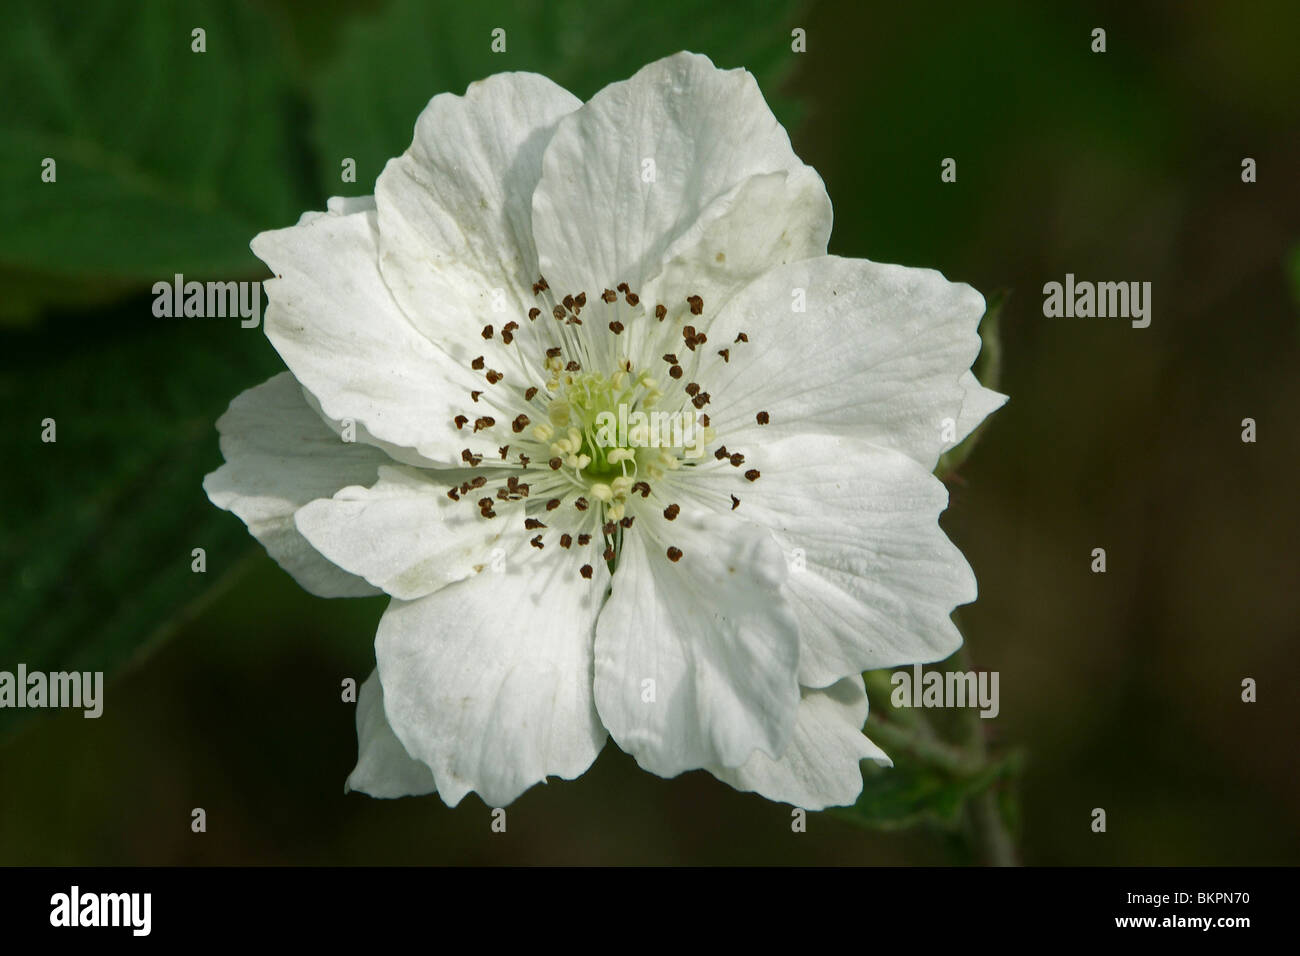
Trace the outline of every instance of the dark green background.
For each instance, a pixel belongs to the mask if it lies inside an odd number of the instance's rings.
[[[949,862],[950,844],[934,826],[881,832],[821,814],[794,836],[787,807],[737,793],[699,772],[668,782],[642,773],[611,744],[584,778],[535,788],[510,807],[508,834],[494,835],[477,796],[450,811],[436,797],[387,803],[341,792],[356,753],[352,706],[339,702],[339,681],[368,675],[382,599],[333,603],[307,596],[201,494],[200,477],[220,462],[213,422],[233,396],[281,367],[265,336],[228,320],[155,320],[148,286],[162,278],[262,278],[246,242],[338,193],[368,193],[384,159],[403,150],[427,98],[500,70],[541,70],[584,97],[657,57],[685,47],[754,71],[802,157],[822,173],[836,209],[832,253],[936,268],[985,292],[1010,291],[1001,322],[1004,390],[1013,396],[955,479],[945,526],[976,568],[982,596],[961,615],[974,665],[1001,672],[1002,714],[987,727],[994,753],[1023,752],[1018,784],[1021,858],[1033,864],[1300,863],[1297,654],[1300,589],[1296,257],[1300,8],[1291,3],[920,4],[514,3],[123,3],[7,5],[0,132],[0,317],[0,406],[3,410],[0,667],[109,669],[105,715],[0,713],[0,864],[514,862],[538,863]],[[1153,324],[1143,331],[1116,320],[1043,318],[1041,286],[1069,272],[1083,279],[1152,281]],[[341,157],[358,159],[358,184],[337,182]],[[190,574],[190,548],[207,547],[208,574]],[[59,159],[57,184],[39,182],[42,157]],[[58,419],[58,444],[38,442],[44,417]],[[207,810],[208,834],[190,833],[190,808]],[[207,54],[189,52],[191,27],[207,29]],[[941,158],[958,159],[958,182],[940,183]],[[1089,573],[1093,547],[1108,550],[1107,574]],[[1091,808],[1107,808],[1108,833],[1090,832]],[[508,53],[490,53],[489,31],[507,29]],[[1089,52],[1094,26],[1108,30],[1108,53]],[[1245,676],[1259,681],[1259,703],[1239,701]],[[1259,182],[1241,183],[1242,157],[1258,160]],[[789,52],[793,26],[807,29],[807,53]],[[1242,418],[1258,421],[1258,443],[1240,442]]]

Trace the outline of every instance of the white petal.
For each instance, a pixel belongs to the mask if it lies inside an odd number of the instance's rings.
[[[687,233],[710,205],[753,175],[789,171],[802,166],[790,147],[788,136],[767,106],[752,75],[742,70],[717,70],[707,57],[682,52],[647,65],[628,80],[607,86],[581,108],[561,121],[544,155],[542,176],[533,199],[533,226],[543,272],[554,289],[597,291],[627,280],[636,290],[657,273],[673,241]],[[647,182],[649,160],[655,164],[653,182]]]
[[[892,760],[861,732],[867,716],[868,704],[862,677],[854,674],[823,690],[803,690],[794,734],[789,746],[778,761],[758,752],[740,769],[713,769],[715,776],[739,790],[755,792],[769,799],[810,810],[854,804],[862,788],[861,759],[871,759],[882,766],[892,766]]]
[[[797,625],[780,589],[787,572],[785,558],[765,531],[738,520],[684,513],[671,524],[650,514],[639,516],[634,533],[625,535],[610,597],[596,625],[596,702],[603,722],[621,748],[635,757],[642,767],[666,778],[699,767],[741,765],[758,748],[777,756],[785,748],[793,728],[798,699],[796,672],[798,662]],[[670,544],[684,553],[676,564],[664,554]]]
[[[486,387],[465,364],[454,362],[411,325],[391,296],[378,271],[374,211],[323,215],[297,226],[259,234],[251,243],[253,250],[278,276],[264,283],[269,302],[265,319],[266,333],[297,379],[315,396],[328,419],[354,421],[379,440],[415,450],[430,460],[453,463],[464,443],[452,421],[467,406],[469,389]]]
[[[470,85],[464,97],[445,93],[433,98],[420,115],[410,149],[387,164],[376,184],[382,271],[393,293],[413,322],[446,348],[463,340],[482,350],[479,332],[489,322],[520,321],[534,303],[530,288],[540,274],[532,236],[531,199],[541,171],[542,154],[558,120],[581,105],[581,101],[543,76],[530,73],[501,73]]]
[[[956,420],[955,430],[956,438],[949,446],[955,446],[971,434],[983,421],[986,417],[1006,403],[1008,396],[982,386],[972,372],[968,371],[962,375],[959,381],[963,389],[963,398],[960,412]]]
[[[410,601],[476,573],[492,561],[492,551],[508,539],[516,546],[524,536],[522,503],[498,502],[496,519],[484,519],[470,499],[454,501],[445,494],[460,476],[455,472],[422,472],[411,468],[381,467],[378,481],[370,488],[354,486],[341,489],[332,498],[315,501],[296,512],[295,521],[300,533],[319,551],[341,567],[360,576],[392,596]]]
[[[391,729],[384,711],[382,687],[376,670],[368,677],[359,690],[356,719],[358,742],[358,762],[346,782],[344,792],[359,791],[378,798],[393,798],[432,793],[435,789],[432,773],[427,766],[411,758]]]
[[[950,283],[936,271],[873,263],[866,260],[821,257],[775,268],[736,294],[708,328],[709,347],[730,347],[730,363],[707,355],[708,365],[692,374],[713,394],[713,424],[722,442],[740,447],[804,432],[853,437],[903,451],[932,470],[944,445],[945,420],[956,421],[965,395],[961,380],[981,346],[976,328],[984,310],[983,296],[965,284]],[[769,426],[755,425],[758,411],[769,412]],[[733,342],[740,332],[746,333],[749,342]],[[806,312],[793,311],[802,296]]]
[[[344,571],[323,557],[298,533],[293,520],[294,511],[316,498],[327,498],[345,485],[374,482],[379,466],[388,460],[381,451],[366,445],[344,443],[309,406],[297,381],[286,371],[236,397],[217,423],[225,464],[205,477],[204,489],[214,504],[237,515],[277,562],[309,592],[324,597],[362,596],[378,593],[363,580]]]
[[[732,493],[742,502],[734,513],[770,530],[792,563],[785,589],[800,626],[800,684],[812,687],[827,686],[843,676],[863,671],[945,659],[963,640],[950,615],[956,606],[974,601],[977,591],[974,575],[960,551],[948,539],[937,522],[948,501],[946,488],[929,470],[902,453],[842,438],[811,435],[791,437],[741,450],[762,475],[753,484],[726,464],[696,479],[691,490],[697,500],[728,511]]]
[[[473,789],[489,807],[504,806],[550,774],[571,780],[589,767],[606,739],[592,700],[592,636],[597,613],[608,583],[608,573],[599,561],[589,582],[578,575],[579,553],[561,551],[553,539],[542,552],[508,554],[502,570],[487,570],[411,603],[394,599],[380,622],[375,645],[389,723],[409,754],[431,767],[439,794],[452,807]]]

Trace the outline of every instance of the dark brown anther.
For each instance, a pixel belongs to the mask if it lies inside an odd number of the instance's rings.
[[[492,427],[495,423],[495,419],[489,416],[483,416],[476,419],[474,425],[474,432],[476,433],[482,429]]]
[[[476,403],[479,401],[479,397],[483,394],[483,390],[472,390],[470,394],[472,401]]]
[[[748,337],[746,333],[742,331],[737,336],[733,344],[736,343],[747,342],[749,341]]]
[[[696,335],[695,339],[695,343],[697,346],[704,345],[707,341],[707,334],[701,332]]]
[[[579,497],[574,501],[575,508],[580,511],[586,511],[589,506],[588,500],[584,497]]]
[[[535,530],[547,527],[545,524],[538,519],[532,518],[526,518],[525,521],[524,526],[526,530]]]
[[[663,360],[667,363],[671,365],[678,364],[678,359],[676,355],[671,353],[663,354]]]
[[[770,417],[768,411],[759,411],[756,416],[756,421],[758,425],[767,425],[770,421]]]
[[[559,507],[560,503],[560,499],[551,499],[547,501],[545,506],[547,511],[552,511]]]
[[[706,428],[710,426],[710,420],[708,414],[701,414],[699,417],[699,425]]]
[[[684,389],[688,395],[693,397],[700,392],[700,386],[696,383],[692,382],[687,384]]]
[[[562,465],[562,461],[559,457],[555,457],[549,460],[548,464],[552,471],[559,470]]]
[[[540,550],[544,548],[541,535],[538,535],[531,539],[530,540],[530,545]]]
[[[560,542],[561,547],[568,549],[572,543],[572,538],[570,534],[566,533],[561,535]]]
[[[526,469],[531,459],[527,455],[521,453],[519,457],[520,464]]]
[[[571,372],[576,372],[581,370],[581,364],[575,360],[571,360],[565,365],[565,370]]]
[[[540,316],[541,312],[540,308],[533,307],[528,310],[527,315],[530,321],[534,321]]]
[[[610,536],[614,534],[617,529],[617,523],[613,521],[607,521],[602,527],[602,533],[606,536]]]
[[[729,349],[724,348],[718,351],[717,355],[718,354],[724,359],[724,363],[729,363]]]
[[[630,290],[629,285],[625,282],[621,282],[616,286],[617,292],[628,293]]]
[[[692,403],[697,410],[703,408],[710,400],[710,395],[706,392],[701,392],[692,399]]]
[[[486,372],[485,377],[490,384],[495,384],[504,378],[503,374],[495,370],[490,369]]]
[[[469,483],[469,488],[482,488],[487,482],[487,477],[480,475],[474,477]]]
[[[512,421],[512,431],[517,434],[523,431],[526,426],[530,423],[530,420],[526,414],[520,414]]]
[[[490,324],[484,327],[481,334],[485,340],[490,340],[493,336],[493,326]]]
[[[461,453],[461,460],[467,463],[472,467],[476,466],[482,461],[482,456],[473,454],[469,449],[463,449]]]
[[[715,459],[722,460],[728,458],[729,454],[724,444],[714,451]]]
[[[621,333],[625,327],[621,322],[615,321],[609,322],[609,329],[616,335]]]
[[[590,543],[592,536],[589,534],[585,533],[578,536],[578,541],[579,545],[584,546]]]
[[[578,309],[585,307],[587,303],[587,299],[585,291],[581,291],[575,299],[575,302]]]
[[[549,287],[544,277],[539,276],[539,280],[533,284],[532,290],[534,295],[538,295],[541,291],[546,291]]]
[[[625,516],[619,522],[620,526],[625,529],[630,529],[633,525],[635,519],[634,516]]]
[[[552,311],[552,315],[557,321],[565,319],[565,309],[560,305],[556,305]]]
[[[735,496],[736,495],[731,495],[732,507],[730,509],[734,511],[740,504],[740,499]]]
[[[640,491],[642,495],[643,499],[648,497],[651,492],[651,488],[647,481],[638,481],[632,486],[631,491],[633,492]]]
[[[511,344],[513,340],[513,331],[508,328],[502,328],[501,337],[504,344]]]
[[[613,290],[605,289],[602,294],[602,299],[607,303],[614,303],[617,299],[617,295]]]
[[[739,467],[744,461],[744,456],[740,453],[735,453],[730,456],[730,464],[734,467]]]
[[[672,379],[679,379],[683,376],[683,371],[680,365],[673,364],[669,369],[669,374]]]
[[[482,370],[485,366],[485,360],[483,356],[479,356],[472,360],[471,364],[472,370]]]
[[[589,563],[580,567],[580,574],[585,579],[591,579],[593,574],[593,568]]]
[[[459,489],[460,494],[463,495],[467,494],[471,490],[471,486],[469,482],[465,480],[461,485]]]
[[[674,503],[665,508],[663,514],[666,520],[674,521],[680,512],[680,506]]]
[[[498,489],[496,493],[497,500],[508,501],[511,497],[510,492],[504,487]]]
[[[451,500],[456,501],[460,500],[460,492],[456,487],[452,487],[447,491],[447,495]]]
[[[547,358],[553,358],[560,357],[562,353],[562,347],[553,347],[547,349],[546,354]]]
[[[562,300],[562,303],[565,309],[572,311],[575,305],[575,298],[571,295],[565,295]]]
[[[760,472],[756,469],[750,469],[743,474],[745,478],[752,482],[757,480],[760,476]]]
[[[655,317],[661,322],[666,316],[667,311],[665,306],[661,304],[657,304],[654,311]]]
[[[669,547],[666,553],[669,560],[675,563],[679,561],[683,555],[683,552],[679,549],[675,547]]]
[[[572,325],[582,325],[582,322],[576,315],[569,318],[567,324]]]
[[[462,429],[469,420],[467,416],[463,415],[457,415],[454,420],[455,425],[458,430]]]
[[[507,457],[509,449],[508,445],[504,446],[500,446],[498,449],[498,452],[502,461],[505,461]]]
[[[525,397],[526,401],[530,401],[534,398],[538,391],[537,387],[533,386],[528,388],[525,392]]]
[[[639,297],[636,293],[630,292],[625,293],[625,300],[628,305],[634,307],[639,304]]]
[[[615,554],[613,546],[607,546],[602,556],[606,562],[613,561]]]
[[[692,325],[685,325],[682,331],[683,337],[687,341],[694,339],[696,336],[696,328]]]
[[[692,315],[698,315],[702,314],[703,308],[703,301],[701,297],[697,295],[692,295],[685,298],[690,307],[690,311]]]

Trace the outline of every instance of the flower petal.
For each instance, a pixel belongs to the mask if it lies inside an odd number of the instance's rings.
[[[314,501],[295,513],[296,526],[309,543],[336,564],[361,577],[394,597],[413,600],[478,572],[493,560],[493,549],[518,546],[526,538],[522,502],[498,502],[497,518],[485,520],[469,499],[451,500],[445,492],[456,485],[459,473],[448,471],[441,473],[385,466],[379,469],[379,480],[370,488],[354,486],[341,489],[331,498]]]
[[[368,677],[359,690],[356,719],[358,742],[358,762],[345,783],[345,792],[359,791],[378,798],[394,798],[432,793],[436,790],[432,774],[427,766],[411,758],[391,729],[384,711],[382,687],[376,670]]]
[[[858,438],[883,447],[900,449],[931,470],[944,446],[945,420],[957,420],[965,394],[961,381],[981,347],[976,328],[984,310],[983,297],[968,285],[948,282],[939,272],[830,256],[794,263],[771,270],[733,297],[707,329],[710,341],[731,346],[729,363],[714,357],[692,376],[713,394],[713,426],[728,446],[764,443],[785,436],[809,432]],[[770,425],[756,425],[756,414],[767,411]],[[806,312],[793,311],[802,297]],[[733,342],[744,331],[749,342]]]
[[[586,771],[607,737],[592,701],[592,635],[597,613],[608,583],[608,573],[599,561],[590,581],[578,575],[579,553],[556,550],[508,554],[502,570],[487,570],[412,602],[394,599],[381,620],[375,642],[389,723],[409,754],[431,767],[440,796],[453,807],[472,789],[491,807],[504,806],[550,774],[571,779]]]
[[[500,73],[471,85],[463,97],[445,93],[434,97],[417,120],[413,142],[406,152],[388,163],[376,183],[382,271],[394,295],[412,321],[445,348],[464,339],[472,344],[495,311],[502,313],[497,324],[520,320],[533,303],[530,290],[539,274],[531,221],[531,198],[541,173],[542,154],[559,119],[581,106],[581,101],[542,75],[530,73]]]
[[[959,444],[973,432],[986,418],[1008,401],[1008,396],[981,385],[972,372],[968,371],[958,380],[964,391],[961,409],[956,419],[955,430],[956,437],[949,447]]]
[[[561,120],[543,158],[542,176],[533,198],[533,225],[542,271],[554,289],[595,291],[625,280],[638,289],[658,271],[672,242],[689,231],[709,205],[755,174],[789,171],[803,166],[791,150],[788,136],[766,104],[753,77],[746,70],[718,70],[706,56],[680,52],[645,66],[628,80],[604,87],[585,106]],[[654,162],[654,180],[647,182],[649,160]]]
[[[810,810],[854,804],[862,788],[861,759],[871,759],[882,766],[892,766],[892,760],[861,732],[867,716],[868,704],[862,675],[852,675],[823,690],[803,689],[794,733],[787,749],[777,761],[762,753],[755,753],[741,768],[717,768],[712,771],[719,779],[742,791],[755,792],[769,799]]]
[[[800,684],[820,688],[856,672],[945,659],[961,644],[962,637],[950,617],[953,608],[976,599],[976,580],[964,556],[948,539],[937,522],[948,501],[946,488],[929,470],[903,453],[844,438],[807,435],[786,438],[744,450],[747,465],[756,465],[763,477],[752,483],[725,464],[696,478],[690,490],[695,501],[729,511],[732,493],[741,501],[736,513],[771,531],[793,566],[784,586],[800,624]]]
[[[318,216],[293,227],[261,233],[251,243],[252,249],[278,276],[264,283],[269,298],[264,327],[270,340],[300,382],[314,395],[328,419],[355,421],[377,439],[414,450],[432,461],[452,463],[463,445],[452,419],[465,408],[469,389],[485,387],[466,365],[453,361],[411,325],[393,299],[379,274],[374,210]]]
[[[610,597],[597,622],[595,688],[599,715],[615,741],[644,768],[667,778],[698,767],[739,766],[757,749],[779,756],[790,738],[797,708],[798,633],[794,617],[781,592],[787,562],[766,531],[740,521],[702,514],[684,514],[670,524],[649,514],[639,518],[634,533],[625,535]],[[664,556],[668,546],[679,548],[684,554],[676,564]]]
[[[294,526],[293,513],[313,499],[328,498],[345,485],[373,482],[386,455],[368,445],[343,443],[304,399],[302,388],[286,371],[236,397],[217,423],[225,464],[205,477],[204,489],[214,504],[240,518],[273,558],[308,591],[322,597],[364,596],[378,593],[363,580],[342,570],[313,549]]]

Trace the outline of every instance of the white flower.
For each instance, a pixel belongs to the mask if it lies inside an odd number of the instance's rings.
[[[932,472],[942,451],[1005,401],[970,375],[984,303],[978,292],[933,272],[825,255],[832,209],[820,177],[797,158],[750,75],[685,52],[653,63],[584,104],[539,74],[504,73],[431,101],[417,121],[412,147],[382,170],[373,199],[336,200],[292,227],[259,234],[251,247],[273,270],[265,330],[290,370],[239,396],[218,424],[226,464],[204,482],[213,503],[232,511],[303,586],[319,596],[391,595],[376,638],[377,672],[363,685],[358,709],[359,759],[348,786],[382,797],[437,791],[450,806],[472,791],[501,807],[547,776],[574,778],[590,765],[609,735],[644,768],[665,777],[702,767],[733,786],[811,809],[852,802],[862,787],[859,760],[889,761],[861,732],[868,712],[861,671],[946,658],[961,642],[949,612],[977,595],[972,570],[936,524],[948,496]],[[621,435],[598,431],[619,408],[675,413],[705,429],[702,458],[685,431],[673,447],[645,447],[645,430]]]

